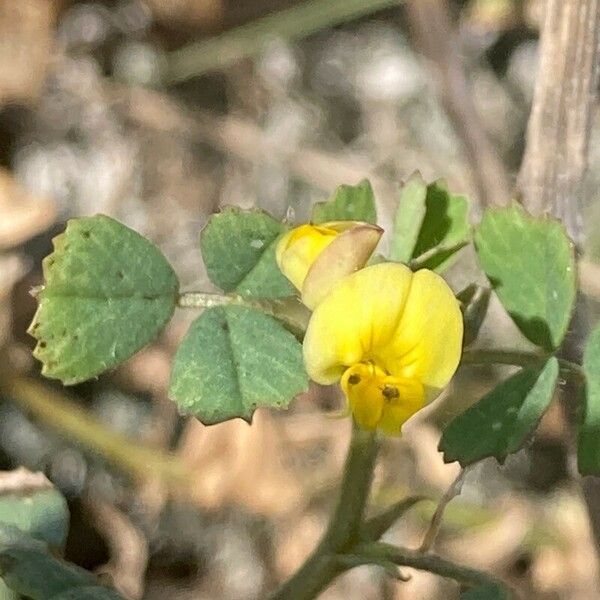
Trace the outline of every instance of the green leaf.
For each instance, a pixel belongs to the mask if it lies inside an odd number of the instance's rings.
[[[5,583],[11,590],[32,600],[52,600],[72,590],[95,588],[100,588],[96,579],[92,574],[74,565],[58,559],[50,554],[46,545],[39,541],[29,537],[22,530],[0,523],[0,573]],[[120,596],[111,590],[105,589],[105,595],[97,596],[98,600],[121,600]],[[74,597],[81,598],[73,591]]]
[[[426,213],[427,184],[423,179],[419,172],[415,172],[401,188],[398,208],[395,216],[390,255],[391,260],[405,263],[409,263],[414,256],[414,252]]]
[[[583,360],[583,369],[586,377],[585,396],[585,401],[583,409],[583,418],[579,428],[578,443],[578,464],[579,472],[583,475],[600,475],[600,326],[596,326],[587,340]]]
[[[377,216],[374,194],[370,182],[365,179],[355,186],[347,185],[340,185],[329,200],[321,203],[317,203],[313,206],[311,220],[314,224],[319,224],[332,221],[359,221],[376,224]]]
[[[308,378],[304,369],[300,342],[274,319],[254,309],[233,305],[205,310],[191,326],[176,354],[171,377],[170,396],[184,414],[192,414],[205,424],[212,424],[239,417],[250,422],[255,409],[262,406],[282,408],[287,406],[294,396],[308,388]]]
[[[13,591],[0,579],[0,600],[19,600],[19,596]]]
[[[480,286],[476,284],[471,284],[456,295],[461,305],[461,309],[463,316],[464,329],[463,346],[468,346],[476,340],[480,329],[486,316],[491,292],[489,288]]]
[[[469,202],[466,196],[452,194],[442,180],[427,185],[418,172],[409,178],[402,188],[397,212],[395,217],[390,259],[407,263],[415,262],[415,267],[432,269],[441,272],[451,265],[457,252],[468,243],[470,231],[468,219]]]
[[[503,587],[499,584],[490,583],[488,584],[480,585],[469,590],[463,593],[460,598],[462,600],[510,600],[511,594]]]
[[[518,203],[513,203],[510,207],[488,210],[475,234],[475,243],[480,263],[503,305],[524,335],[535,344],[551,351],[559,347],[566,333],[572,314],[576,293],[576,269],[573,247],[561,223],[549,218],[532,218]]]
[[[69,221],[65,232],[54,239],[54,252],[43,260],[45,285],[38,295],[39,306],[29,331],[38,341],[34,354],[43,364],[42,373],[48,377],[60,379],[65,384],[74,384],[91,378],[127,359],[157,336],[172,316],[178,291],[178,280],[168,262],[155,246],[136,232],[106,216],[98,215]]]
[[[501,383],[479,401],[453,420],[444,430],[439,447],[443,453],[445,462],[459,461],[463,467],[489,456],[493,456],[502,463],[507,455],[517,451],[533,431],[552,399],[559,371],[558,360],[552,356],[541,370],[530,368],[523,369]]]
[[[275,260],[275,250],[280,236],[286,229],[284,225],[265,212],[257,209],[243,210],[236,207],[228,207],[221,212],[212,216],[201,233],[200,245],[203,258],[210,280],[227,293],[235,292],[246,297],[265,298],[278,298],[295,295],[295,291],[293,287],[280,271]]]
[[[0,472],[0,523],[17,527],[34,538],[45,542],[52,548],[58,550],[62,549],[66,541],[69,524],[69,513],[67,504],[65,499],[59,491],[55,489],[42,473],[33,473],[21,468],[14,471],[6,472]]]

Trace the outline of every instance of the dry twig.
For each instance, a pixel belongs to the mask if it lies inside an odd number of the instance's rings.
[[[472,168],[480,199],[482,204],[506,204],[510,198],[509,178],[502,162],[497,155],[483,127],[472,98],[472,92],[458,50],[457,41],[446,0],[412,0],[406,3],[406,8],[413,32],[416,47],[429,61],[437,83],[440,99],[462,143]]]

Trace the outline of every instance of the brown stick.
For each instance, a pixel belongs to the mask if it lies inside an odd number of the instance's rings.
[[[533,214],[550,213],[563,221],[570,235],[580,249],[585,241],[582,223],[583,184],[588,164],[588,151],[592,110],[596,100],[598,83],[600,20],[600,0],[547,0],[545,17],[540,44],[540,61],[532,109],[527,132],[526,149],[518,181],[523,202]],[[563,348],[563,356],[570,360],[579,360],[582,343],[589,330],[588,316],[583,303],[579,302],[572,322],[570,334]],[[583,490],[597,547],[600,550],[600,486],[592,477],[583,480]],[[582,277],[582,289],[593,288],[597,268],[582,263],[580,270]],[[579,390],[568,386],[565,390],[565,400],[571,415],[572,428],[575,429],[574,408]],[[589,280],[584,286],[583,275]]]
[[[540,60],[532,109],[528,125],[526,150],[518,179],[518,185],[525,205],[535,214],[550,213],[564,222],[570,235],[579,246],[583,243],[582,208],[582,185],[588,164],[588,150],[592,111],[598,83],[600,16],[600,0],[547,0],[546,14],[540,44]]]
[[[470,86],[457,47],[457,37],[454,30],[446,0],[412,0],[405,5],[413,33],[414,42],[418,50],[428,59],[437,83],[439,96],[445,110],[462,142],[468,159],[471,164],[480,202],[485,205],[494,204],[506,204],[510,199],[509,178],[503,165],[488,138],[473,101]]]

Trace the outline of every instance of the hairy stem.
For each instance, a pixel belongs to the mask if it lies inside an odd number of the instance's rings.
[[[254,300],[235,294],[223,294],[204,292],[185,292],[180,294],[177,299],[177,306],[181,308],[203,309],[234,305],[241,306],[258,310],[282,322],[297,337],[302,338],[307,327],[309,312],[295,297],[269,300]]]

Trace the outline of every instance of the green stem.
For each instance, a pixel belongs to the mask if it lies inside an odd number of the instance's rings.
[[[489,584],[505,588],[503,584],[484,572],[451,562],[433,554],[423,554],[417,551],[407,549],[380,542],[375,542],[357,546],[352,556],[355,561],[355,566],[362,564],[380,564],[385,561],[401,566],[405,566],[427,571],[472,586],[476,585]]]
[[[337,506],[332,518],[325,540],[329,548],[335,552],[341,552],[350,544],[358,539],[366,504],[369,494],[373,475],[373,471],[379,447],[378,441],[375,432],[366,431],[353,424],[353,432],[347,457]]]
[[[461,360],[461,365],[489,365],[498,364],[514,366],[529,367],[541,366],[552,355],[544,354],[538,354],[531,352],[524,352],[504,350],[476,349],[464,350]],[[580,380],[585,378],[582,367],[576,363],[561,358],[557,358],[563,374],[570,375]]]
[[[183,308],[202,309],[233,305],[242,306],[260,311],[282,322],[293,334],[302,339],[306,330],[309,315],[308,311],[295,297],[269,300],[254,300],[235,294],[223,294],[203,292],[186,292],[179,294],[177,300],[177,306]]]
[[[377,541],[383,535],[411,508],[418,503],[424,501],[431,501],[431,499],[425,496],[412,496],[401,500],[393,504],[378,514],[365,521],[362,527],[360,536],[365,542],[370,541]]]
[[[229,305],[242,305],[247,306],[248,302],[243,297],[236,295],[225,295],[216,293],[200,292],[186,292],[179,294],[177,300],[177,305],[181,308],[210,308]]]
[[[311,600],[329,585],[334,578],[344,570],[343,566],[336,556],[346,551],[358,541],[363,516],[371,485],[374,467],[378,451],[378,441],[375,433],[362,430],[354,424],[337,506],[334,512],[327,530],[320,544],[299,570],[272,596],[270,600]]]
[[[385,8],[399,4],[398,0],[309,0],[291,8],[274,13],[206,40],[191,44],[171,53],[166,80],[171,83],[182,81],[209,71],[221,69],[240,59],[258,54],[263,50],[268,41],[277,38],[291,41],[301,39],[326,28],[364,16]]]
[[[465,477],[469,468],[469,466],[461,469],[458,475],[446,491],[441,498],[433,515],[431,521],[419,550],[422,553],[428,553],[432,548],[436,538],[440,531],[445,510],[448,505],[455,497],[461,493]]]
[[[174,486],[184,488],[190,476],[189,472],[177,457],[152,446],[146,445],[107,428],[92,417],[77,404],[61,393],[31,378],[23,377],[3,376],[0,385],[1,391],[19,406],[45,425],[55,430],[61,435],[78,443],[88,450],[96,453],[139,480],[155,477],[160,478]]]

